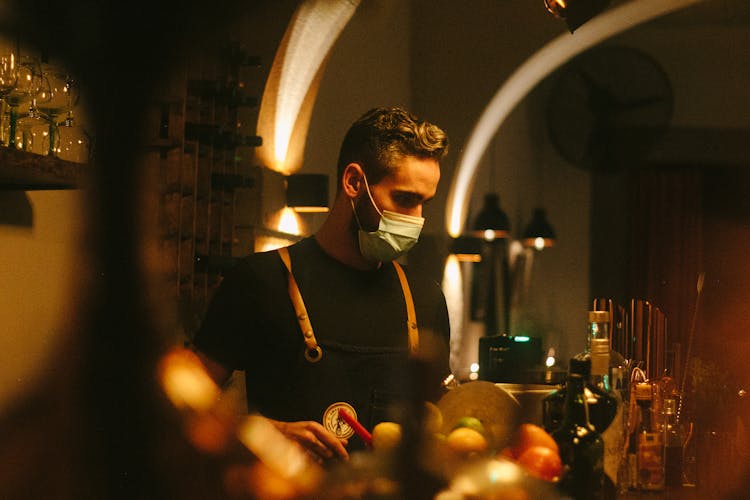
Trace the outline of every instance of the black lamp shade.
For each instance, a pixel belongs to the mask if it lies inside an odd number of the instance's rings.
[[[286,201],[288,206],[299,212],[324,212],[328,211],[328,176],[324,174],[295,174],[287,177]]]
[[[508,217],[504,211],[500,208],[499,201],[499,195],[496,193],[489,193],[485,195],[483,207],[476,217],[472,229],[472,235],[489,240],[500,238],[508,238],[510,230],[510,225]]]
[[[533,214],[532,219],[524,231],[522,238],[524,247],[534,247],[538,249],[553,246],[556,238],[555,232],[547,220],[545,210],[540,208],[535,208]]]

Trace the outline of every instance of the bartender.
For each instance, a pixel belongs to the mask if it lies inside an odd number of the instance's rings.
[[[316,234],[284,249],[245,256],[224,278],[192,343],[215,382],[225,384],[233,370],[245,370],[248,407],[272,420],[277,427],[322,462],[334,458],[348,458],[348,452],[364,445],[338,413],[345,410],[367,428],[392,417],[389,411],[405,392],[408,360],[429,349],[435,388],[448,373],[449,321],[444,297],[437,282],[406,269],[394,261],[417,242],[423,223],[423,205],[435,196],[440,176],[439,162],[447,152],[448,137],[438,126],[420,120],[401,107],[371,109],[352,125],[343,140],[337,166],[337,193],[330,213]]]

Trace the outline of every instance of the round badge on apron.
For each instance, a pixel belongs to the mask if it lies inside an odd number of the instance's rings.
[[[338,437],[346,440],[354,434],[354,429],[345,421],[339,416],[339,410],[341,409],[345,410],[356,419],[357,415],[353,407],[349,404],[345,402],[337,402],[330,405],[324,412],[322,422],[324,427]]]

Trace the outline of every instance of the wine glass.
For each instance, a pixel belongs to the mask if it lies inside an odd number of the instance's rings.
[[[8,138],[6,135],[5,120],[7,103],[6,98],[15,88],[17,84],[18,74],[16,64],[16,58],[14,52],[4,52],[0,54],[0,144],[4,145],[8,145]]]
[[[30,103],[35,82],[34,65],[31,59],[27,57],[17,63],[17,71],[16,84],[10,92],[6,95],[4,101],[9,105],[9,123],[8,146],[20,149],[24,147],[22,134],[18,127],[19,121],[24,115],[21,110],[26,103]]]
[[[23,150],[43,155],[49,153],[51,137],[49,131],[49,123],[46,117],[42,115],[39,105],[52,99],[48,79],[43,75],[40,61],[33,57],[23,58],[20,66],[27,69],[22,75],[24,79],[21,90],[28,94],[28,111],[18,117],[17,126],[21,140],[20,144],[16,141],[16,146]]]
[[[65,120],[57,124],[57,129],[55,150],[56,156],[64,160],[80,163],[86,163],[90,159],[91,151],[91,138],[87,130],[81,125],[79,120],[74,116],[74,110],[79,98],[78,85],[69,75],[66,80],[66,95],[67,103],[66,107],[67,111]]]
[[[66,71],[59,67],[48,63],[41,63],[41,69],[44,82],[38,94],[36,107],[47,122],[47,139],[44,143],[48,151],[44,154],[56,155],[58,146],[58,122],[60,118],[70,107],[71,81]]]

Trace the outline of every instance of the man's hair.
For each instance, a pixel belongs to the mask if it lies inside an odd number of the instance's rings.
[[[340,190],[341,181],[345,167],[351,163],[361,164],[369,183],[375,184],[397,168],[397,161],[407,156],[440,160],[447,154],[448,140],[446,133],[436,125],[419,119],[404,109],[397,107],[381,108],[373,108],[354,122],[343,139],[337,166],[337,184]]]

